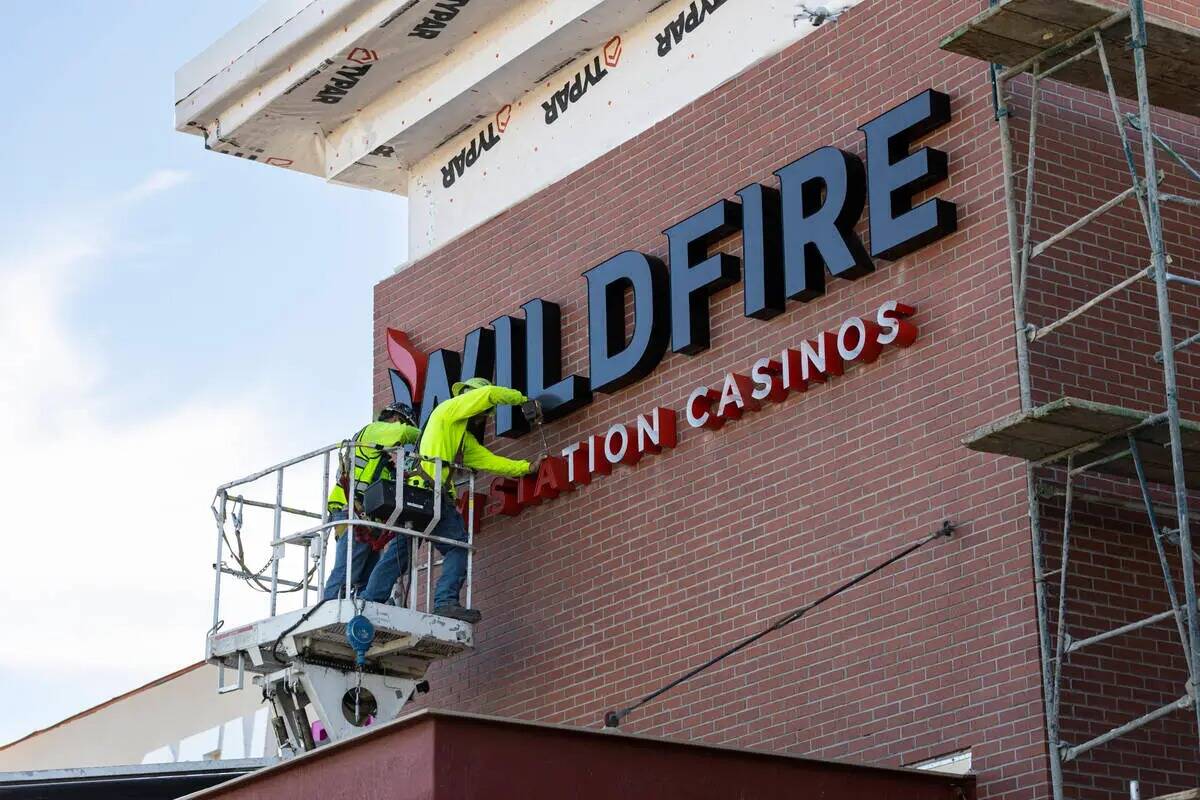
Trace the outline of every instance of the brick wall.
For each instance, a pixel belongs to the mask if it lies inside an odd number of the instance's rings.
[[[951,95],[954,121],[927,140],[950,154],[950,180],[932,191],[959,206],[959,233],[853,283],[833,279],[825,296],[765,323],[742,317],[740,283],[712,298],[712,348],[694,357],[670,354],[650,377],[548,427],[551,448],[558,449],[663,404],[680,410],[689,391],[891,298],[917,305],[918,343],[715,432],[682,429],[679,447],[510,519],[489,519],[480,540],[475,602],[485,613],[475,654],[432,671],[433,705],[537,720],[599,726],[603,712],[645,693],[951,519],[962,525],[956,540],[935,545],[633,715],[624,726],[633,731],[895,766],[971,747],[982,798],[1028,798],[1048,794],[1024,474],[1018,461],[972,453],[958,445],[964,434],[1018,408],[998,136],[982,65],[937,50],[939,39],[987,3],[873,1],[779,56],[758,65],[644,134],[376,287],[376,400],[389,398],[382,335],[387,326],[404,329],[421,349],[460,348],[464,334],[538,296],[562,304],[565,371],[587,373],[585,270],[628,248],[667,258],[664,228],[753,181],[776,185],[771,172],[818,146],[833,144],[863,155],[859,125],[927,87]],[[531,437],[498,445],[500,452],[531,457],[540,445]],[[1196,14],[1185,2],[1175,16]],[[736,238],[721,247],[737,254]],[[1056,390],[1043,378],[1042,396]]]

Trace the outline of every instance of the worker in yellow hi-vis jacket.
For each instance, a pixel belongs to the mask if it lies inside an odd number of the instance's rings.
[[[381,449],[416,443],[420,435],[413,410],[404,403],[393,403],[380,411],[375,422],[366,426],[355,435],[352,451],[353,471],[356,484],[355,501],[357,509],[361,504],[363,493],[368,485],[376,479],[392,477],[392,460],[390,454]],[[325,600],[337,599],[345,588],[346,575],[347,547],[353,547],[353,589],[360,593],[380,555],[369,540],[351,536],[348,543],[345,537],[347,525],[336,527],[334,544],[335,562],[326,579],[323,594]],[[330,521],[336,521],[348,519],[347,501],[348,465],[342,463],[327,502]]]
[[[491,453],[470,430],[471,423],[491,413],[497,405],[521,405],[529,400],[519,391],[494,385],[481,377],[453,384],[451,398],[440,403],[430,415],[420,439],[419,452],[425,459],[440,458],[447,464],[456,462],[473,469],[488,471],[502,476],[517,477],[531,473],[534,469],[529,461],[508,459]],[[439,544],[437,548],[443,555],[442,572],[435,589],[433,613],[472,623],[479,621],[481,613],[461,606],[460,594],[466,575],[467,554],[465,549]],[[399,575],[408,570],[409,551],[407,537],[399,537],[390,542],[379,559],[361,596],[374,602],[386,602]],[[467,538],[466,525],[454,502],[454,490],[449,467],[443,467],[443,492],[441,518],[430,534],[446,539],[465,542]],[[432,488],[436,466],[426,461],[423,467],[426,475],[414,478]]]

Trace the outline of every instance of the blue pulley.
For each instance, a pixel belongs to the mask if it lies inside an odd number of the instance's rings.
[[[347,641],[356,653],[356,664],[361,667],[366,664],[366,653],[375,639],[375,626],[364,616],[360,614],[354,617],[347,623],[346,630]]]

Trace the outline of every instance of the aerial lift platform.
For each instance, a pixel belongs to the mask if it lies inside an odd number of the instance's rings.
[[[344,440],[218,487],[212,509],[217,526],[213,622],[206,643],[206,661],[219,667],[218,694],[244,689],[248,672],[272,707],[274,732],[285,757],[351,737],[371,725],[395,719],[415,693],[429,689],[424,679],[430,664],[473,650],[473,627],[465,622],[429,613],[434,572],[440,563],[433,558],[434,542],[466,547],[468,554],[466,601],[470,606],[474,540],[475,474],[453,464],[450,475],[461,477],[466,492],[468,539],[465,545],[431,535],[449,499],[442,486],[442,460],[429,460],[436,477],[432,492],[408,487],[406,479],[420,460],[408,453],[398,457],[397,480],[385,488],[395,493],[390,515],[383,521],[362,518],[351,508],[349,520],[330,520],[326,507],[333,455],[344,465],[351,442]],[[390,605],[352,598],[349,576],[353,574],[353,538],[366,532],[404,538],[411,549],[406,591],[394,591]],[[229,628],[222,616],[222,579],[234,577],[269,597],[269,615],[249,623]],[[320,512],[285,504],[285,475],[321,472]],[[252,534],[245,518],[249,511],[270,522],[269,558],[260,569],[249,568],[245,551]],[[328,557],[335,555],[332,547],[347,547],[345,599],[320,601]],[[280,575],[286,554],[300,550],[303,569],[295,581]],[[244,496],[274,478],[274,499],[270,502]],[[285,521],[304,519],[308,526],[294,533],[284,533]],[[281,600],[299,595],[298,608],[280,611]],[[415,558],[422,543],[428,545],[423,564]],[[350,474],[347,495],[353,497],[357,488]],[[349,525],[346,535],[333,537],[333,530]]]

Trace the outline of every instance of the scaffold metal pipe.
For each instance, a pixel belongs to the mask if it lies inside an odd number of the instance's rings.
[[[1053,712],[1047,723],[1052,747],[1057,746],[1061,736],[1060,715],[1061,707],[1062,669],[1069,636],[1066,619],[1068,599],[1068,582],[1070,562],[1071,524],[1073,519],[1074,457],[1068,457],[1066,491],[1064,510],[1061,557],[1059,573],[1060,578],[1057,617],[1057,632],[1054,664],[1052,708]]]
[[[1083,639],[1070,641],[1065,652],[1068,655],[1095,644],[1133,632],[1162,622],[1172,618],[1177,618],[1181,610],[1171,609],[1096,635]]]
[[[1145,506],[1141,501],[1080,491],[1076,491],[1076,498],[1081,502],[1101,504],[1132,511],[1145,512]],[[1041,497],[1061,497],[1065,496],[1065,490],[1057,487],[1052,481],[1042,480],[1039,484],[1039,492]],[[1152,504],[1154,514],[1160,514],[1174,518],[1178,510],[1173,506],[1168,506],[1160,504]],[[1198,520],[1196,512],[1188,512],[1193,520]]]
[[[1173,713],[1194,706],[1194,701],[1190,695],[1184,695],[1177,700],[1103,734],[1078,746],[1068,747],[1063,748],[1063,761],[1071,761],[1097,747],[1138,729]]]
[[[1152,273],[1153,266],[1151,265],[1128,277],[1120,282],[1088,300],[1064,316],[1030,333],[1029,337],[1031,341],[1039,340],[1063,325],[1067,324],[1105,300],[1111,297]]]
[[[1151,180],[1145,182],[1150,239],[1154,269],[1166,399],[1169,417],[1170,449],[1176,504],[1179,510],[1178,517],[1182,570],[1187,610],[1190,656],[1188,660],[1190,676],[1193,686],[1197,683],[1200,663],[1200,615],[1197,611],[1197,594],[1191,536],[1180,415],[1175,354],[1165,249],[1157,183]],[[1138,113],[1142,135],[1144,168],[1147,175],[1156,175],[1156,146],[1153,139],[1146,58],[1147,30],[1143,0],[1130,0],[1133,33],[1132,46],[1138,92]],[[1200,735],[1200,702],[1194,706],[1197,734]]]
[[[1035,76],[1040,79],[1045,79],[1052,76],[1061,70],[1097,52],[1098,46],[1094,44],[1082,51],[1070,57],[1039,73],[1035,73]],[[1100,34],[1093,34],[1098,36]]]
[[[1036,197],[1035,190],[1037,174],[1037,138],[1041,97],[1041,81],[1035,74],[1032,79],[1029,118],[1029,125],[1026,161],[1026,181],[1020,249],[1021,255],[1019,283],[1016,302],[1023,308],[1027,308],[1027,289],[1032,253],[1032,223]],[[1035,73],[1039,62],[1034,62]]]
[[[1108,455],[1085,464],[1079,467],[1069,468],[1068,471],[1069,476],[1073,476],[1084,473],[1105,465],[1124,459],[1130,455],[1130,449],[1127,448]],[[1068,484],[1068,492],[1070,488]]]
[[[1091,222],[1118,206],[1132,196],[1137,195],[1138,186],[1131,186],[1099,207],[1085,215],[1037,245],[1032,252],[1032,257],[1038,257],[1055,244],[1077,232]]]
[[[1097,31],[1094,35],[1098,55],[1116,128],[1121,142],[1127,168],[1130,174],[1131,186],[1138,190],[1136,194],[1139,210],[1144,223],[1148,220],[1148,214],[1144,194],[1141,185],[1133,148],[1126,130],[1120,106],[1120,100],[1113,79],[1107,55],[1107,49],[1102,36]]]

